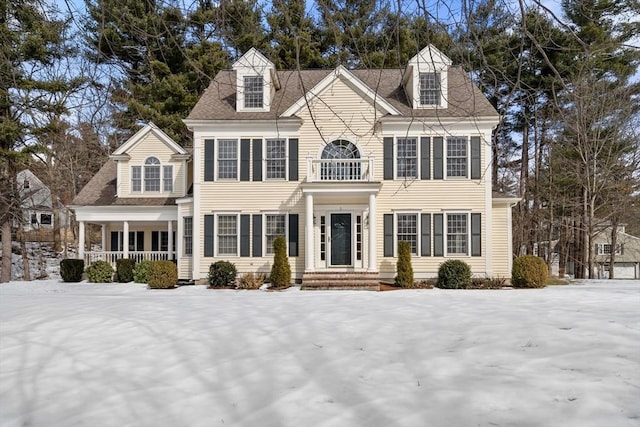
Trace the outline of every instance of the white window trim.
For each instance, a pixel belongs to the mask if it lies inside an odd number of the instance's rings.
[[[173,193],[175,189],[175,180],[174,165],[169,163],[164,163],[156,156],[148,156],[142,164],[138,164],[130,165],[129,173],[130,173],[129,179],[130,185],[129,193],[134,194],[151,194],[156,195],[164,193]],[[155,157],[160,162],[159,165],[151,165],[160,167],[160,191],[145,191],[145,174],[146,160],[150,157]],[[172,172],[171,180],[173,189],[171,190],[166,190],[164,185],[165,175],[164,177],[165,166],[171,166]],[[140,190],[138,191],[133,190],[133,171],[134,167],[140,167]]]
[[[216,257],[240,257],[240,233],[241,235],[240,226],[240,212],[216,212],[214,215],[214,253]],[[219,216],[236,216],[236,255],[228,254],[221,254],[219,250]]]
[[[420,180],[421,174],[421,159],[422,155],[421,150],[421,136],[419,135],[410,135],[404,136],[395,136],[394,140],[393,149],[393,171],[395,180]],[[416,139],[416,177],[407,177],[399,176],[398,173],[399,169],[398,164],[398,139]],[[423,137],[428,135],[422,135]]]
[[[264,181],[271,181],[280,182],[287,181],[289,177],[289,137],[281,137],[276,136],[272,137],[262,137],[262,179]],[[278,139],[284,140],[285,144],[285,178],[268,178],[267,175],[267,140],[280,140]]]
[[[236,182],[240,181],[240,166],[241,160],[240,145],[241,137],[221,137],[215,139],[214,167],[215,174],[214,179],[215,181],[228,182]],[[219,156],[220,144],[219,142],[225,140],[235,140],[236,144],[236,178],[220,178],[220,171]]]
[[[418,95],[417,97],[419,106],[422,108],[437,108],[441,106],[443,100],[442,87],[441,88],[442,80],[441,71],[420,71],[418,74]],[[430,75],[435,75],[435,80],[437,83],[437,88],[438,102],[435,104],[423,104],[421,94],[422,96],[421,74]]]
[[[398,215],[416,215],[416,253],[411,253],[411,258],[419,258],[421,253],[421,237],[422,233],[421,226],[421,215],[423,212],[415,210],[399,210],[394,212],[394,231],[393,229],[394,237],[394,253],[396,258],[398,255],[398,227],[399,223],[398,219]]]
[[[443,232],[443,239],[444,255],[445,257],[466,258],[471,258],[471,212],[467,211],[444,211]],[[449,215],[466,215],[467,231],[467,241],[466,254],[453,253],[449,254],[448,241],[448,219]]]
[[[194,219],[192,215],[188,215],[183,217],[182,218],[182,248],[180,249],[176,246],[177,250],[181,250],[182,256],[189,258],[193,257],[194,234],[193,233]],[[191,253],[187,253],[187,249],[186,240],[187,237],[185,223],[187,218],[191,219]],[[177,233],[177,237],[178,235],[181,233]]]
[[[265,94],[266,82],[263,74],[259,73],[255,74],[242,74],[242,87],[241,91],[242,103],[241,111],[264,111],[265,107]],[[262,105],[258,107],[250,107],[246,106],[247,97],[246,96],[248,92],[245,87],[246,83],[246,78],[259,78],[262,83]]]
[[[471,154],[470,139],[471,139],[469,135],[447,135],[443,137],[443,178],[446,180],[471,180],[470,175],[471,177]],[[466,138],[466,176],[448,176],[448,143],[447,138]]]
[[[284,236],[287,243],[289,242],[289,212],[273,211],[266,211],[262,213],[262,242],[262,251],[263,257],[273,257],[275,254],[267,254],[267,226],[266,219],[267,215],[284,215],[285,229],[285,234]]]
[[[413,88],[413,105],[414,109],[444,109],[448,108],[448,66],[440,66],[434,67],[433,64],[420,64],[423,66],[427,65],[424,69],[420,66],[414,67],[414,70],[412,78]],[[440,99],[439,105],[433,104],[421,104],[420,95],[420,73],[435,73],[439,75]]]
[[[611,255],[613,251],[611,249],[609,253],[606,253],[604,249],[605,245],[609,245],[613,250],[611,243],[597,243],[596,250],[596,255],[605,256],[609,256]],[[616,245],[615,254],[616,255],[622,255],[622,243],[621,245],[620,243]]]

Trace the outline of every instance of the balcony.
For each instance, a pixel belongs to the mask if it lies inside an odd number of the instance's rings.
[[[307,182],[370,182],[374,181],[374,175],[373,171],[374,157],[363,159],[318,159],[307,158],[308,173]]]

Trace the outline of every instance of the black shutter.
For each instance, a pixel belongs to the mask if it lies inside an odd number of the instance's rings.
[[[384,180],[393,180],[393,165],[394,161],[393,156],[393,137],[385,137],[383,140],[383,164],[384,174],[383,176]]]
[[[393,214],[383,214],[384,236],[384,240],[383,247],[384,253],[382,254],[386,257],[392,257],[394,254],[394,240],[393,242],[394,233],[393,226],[394,228],[393,219]]]
[[[471,213],[471,256],[482,256],[481,247],[481,213]]]
[[[261,224],[262,215],[253,215],[253,257],[262,257],[262,222]]]
[[[421,256],[431,256],[431,215],[427,213],[428,214],[421,214]]]
[[[298,181],[298,138],[290,138],[289,141],[289,181]],[[297,254],[297,248],[296,251]]]
[[[298,257],[298,242],[299,238],[298,221],[298,214],[289,214],[289,240],[288,244],[289,250],[289,257]]]
[[[158,251],[159,249],[159,232],[157,231],[152,231],[152,251]]]
[[[421,180],[427,180],[431,178],[430,167],[430,137],[421,137],[421,145],[420,149],[421,153]]]
[[[240,144],[240,181],[249,181],[250,151],[250,139],[241,139]]]
[[[214,215],[204,215],[204,257],[214,257]],[[194,244],[197,244],[195,240],[197,236],[194,235]]]
[[[481,141],[480,137],[471,137],[471,179],[481,179]]]
[[[443,221],[444,217],[443,214],[433,214],[434,228],[434,256],[444,256],[444,226]]]
[[[433,154],[434,160],[433,158],[434,163],[433,168],[433,179],[443,179],[443,137],[433,137]]]
[[[137,231],[136,234],[136,250],[139,251],[144,251],[144,232],[142,231]]]
[[[208,139],[204,141],[204,181],[214,181],[214,172],[215,158],[214,139]]]
[[[113,251],[118,251],[123,249],[119,246],[119,236],[120,232],[116,231],[111,231],[110,242],[110,250]]]
[[[250,215],[242,214],[244,215],[240,215],[240,257],[250,257]]]
[[[254,139],[253,142],[253,181],[262,181],[262,139]]]

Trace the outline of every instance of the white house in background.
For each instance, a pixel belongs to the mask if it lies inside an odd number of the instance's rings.
[[[20,196],[23,215],[23,226],[25,231],[37,230],[43,228],[53,228],[54,224],[54,215],[52,195],[50,189],[29,169],[21,170],[17,175],[17,183]],[[59,215],[64,215],[63,211],[59,211]],[[63,223],[66,217],[62,218]]]
[[[611,239],[611,226],[605,227],[602,232],[595,236],[595,245],[594,250],[597,269],[596,270],[597,276],[603,278],[609,276],[611,261],[611,255],[615,249],[614,266],[614,277],[617,279],[640,279],[640,238],[626,233],[625,224],[618,225],[617,236],[617,241],[614,249]]]
[[[269,272],[273,259],[273,239],[285,235],[293,277],[307,288],[322,287],[328,284],[376,289],[380,280],[391,280],[395,274],[398,240],[411,243],[413,269],[417,279],[435,277],[440,264],[447,259],[464,259],[478,276],[510,276],[512,255],[511,232],[511,207],[519,200],[491,193],[491,131],[499,122],[498,114],[465,73],[433,46],[427,46],[409,61],[405,69],[350,70],[342,66],[329,70],[279,70],[257,50],[251,49],[228,70],[219,72],[184,122],[193,133],[193,150],[191,155],[150,123],[122,146],[73,202],[82,231],[86,222],[101,224],[105,251],[90,256],[148,256],[156,250],[177,261],[180,279],[206,279],[210,264],[218,260],[232,261],[240,272]]]

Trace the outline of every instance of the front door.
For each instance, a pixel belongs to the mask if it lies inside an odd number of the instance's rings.
[[[351,213],[332,213],[330,222],[331,238],[331,266],[352,266],[352,238]]]

